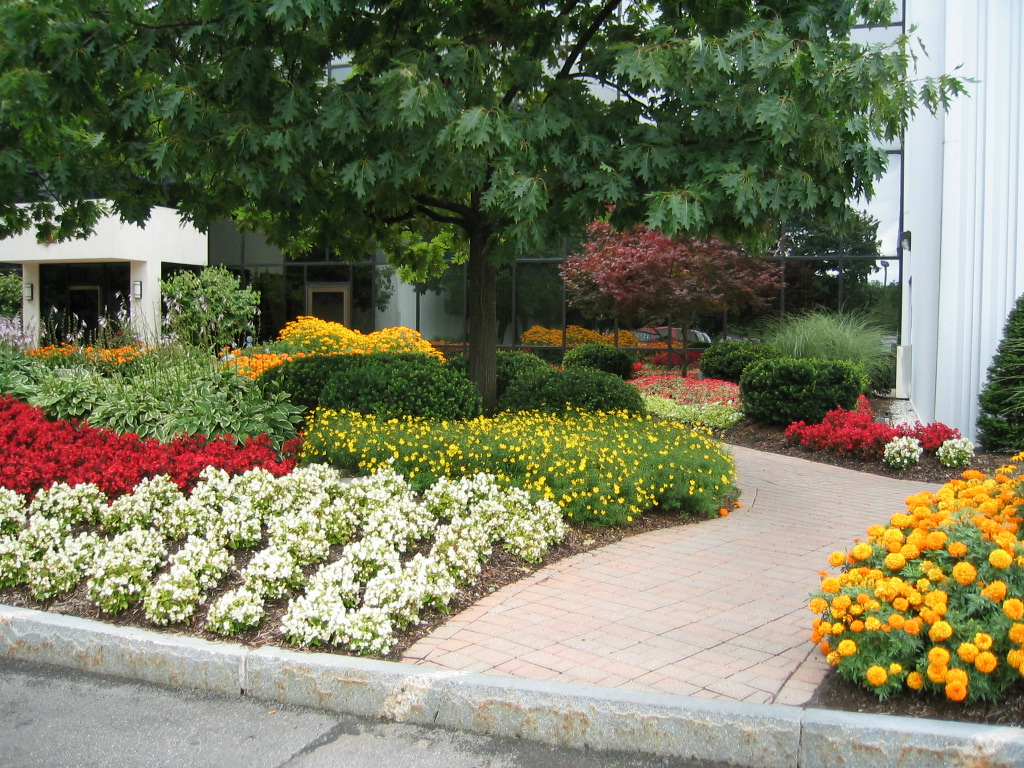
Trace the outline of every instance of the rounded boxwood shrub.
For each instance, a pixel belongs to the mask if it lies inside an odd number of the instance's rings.
[[[536,355],[529,352],[498,350],[496,363],[497,395],[500,399],[511,382],[528,372],[549,369],[549,364]],[[443,365],[451,368],[468,377],[468,357],[464,355],[457,355]]]
[[[567,369],[584,368],[590,368],[612,374],[626,380],[632,377],[635,356],[626,351],[619,348],[603,344],[587,343],[574,348],[567,351],[563,359],[563,367]]]
[[[437,369],[441,367],[440,361],[430,356],[417,353],[371,353],[359,354],[314,355],[286,361],[264,372],[259,378],[260,383],[274,383],[287,394],[292,403],[310,411],[321,405],[321,395],[326,385],[338,374],[369,366],[396,364]]]
[[[773,345],[755,342],[727,340],[714,343],[705,350],[700,359],[700,370],[704,377],[728,381],[738,383],[743,372],[747,366],[756,361],[783,357],[782,351]]]
[[[852,411],[862,390],[863,374],[858,365],[844,361],[830,361],[811,358],[798,359],[784,357],[753,362],[744,370],[739,383],[744,413],[755,422],[787,424],[797,421],[819,424],[828,412],[838,407]]]
[[[377,416],[384,419],[411,416],[444,420],[473,418],[482,412],[482,400],[476,385],[457,371],[436,362],[426,364],[418,360],[399,359],[394,355],[371,355],[361,356],[364,360],[346,370],[337,370],[324,385],[317,402],[321,407],[339,410],[344,409]]]
[[[498,407],[500,411],[526,411],[535,410],[554,413],[563,413],[571,409],[587,411],[624,411],[644,413],[645,409],[642,398],[638,390],[617,376],[590,368],[574,368],[561,371],[549,368],[544,370],[531,371],[514,380],[499,400]]]

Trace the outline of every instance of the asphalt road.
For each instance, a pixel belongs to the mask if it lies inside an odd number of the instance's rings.
[[[125,768],[129,766],[188,768],[202,766],[261,768],[281,767],[296,768],[339,766],[353,768],[710,768],[709,764],[666,760],[644,755],[602,753],[556,748],[515,739],[499,738],[331,714],[297,707],[279,706],[245,697],[228,697],[154,685],[0,658],[0,768]]]

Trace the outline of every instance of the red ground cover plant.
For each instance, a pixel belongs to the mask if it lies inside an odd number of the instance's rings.
[[[285,474],[294,467],[297,442],[288,443],[279,455],[264,435],[238,444],[229,436],[220,436],[210,440],[200,435],[179,437],[169,443],[140,438],[134,434],[120,435],[110,430],[93,428],[86,424],[47,420],[42,411],[8,396],[0,399],[0,485],[28,496],[61,480],[71,485],[88,482],[94,483],[111,499],[129,492],[144,478],[166,473],[182,490],[191,490],[205,466],[214,466],[234,474],[261,466],[275,475]]]
[[[655,372],[642,367],[630,382],[639,389],[642,395],[663,397],[685,405],[701,405],[713,403],[739,402],[739,388],[735,383],[714,379],[700,379],[688,376],[682,377],[678,370],[666,372],[662,371]]]
[[[808,424],[802,421],[792,423],[785,431],[785,436],[791,443],[805,447],[813,451],[829,451],[841,456],[852,455],[875,461],[882,457],[886,444],[895,438],[906,436],[918,439],[925,451],[934,452],[947,440],[961,437],[959,431],[938,422],[925,425],[916,423],[893,426],[887,423],[874,421],[870,406],[862,394],[854,411],[837,408],[827,413],[820,424]]]

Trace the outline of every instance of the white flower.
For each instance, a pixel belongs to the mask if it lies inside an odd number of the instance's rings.
[[[920,441],[911,437],[897,437],[890,441],[885,447],[883,455],[883,461],[890,466],[897,469],[904,469],[919,462],[923,449]]]
[[[936,454],[938,459],[943,466],[954,468],[967,466],[974,457],[975,453],[973,443],[965,438],[945,440],[938,449]]]

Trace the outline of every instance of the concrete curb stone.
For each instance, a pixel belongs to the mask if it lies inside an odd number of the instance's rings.
[[[511,737],[576,748],[626,751],[751,768],[944,768],[951,767],[1021,768],[1024,764],[1024,729],[725,701],[423,668],[398,663],[265,647],[254,651],[234,643],[219,643],[0,605],[0,653],[9,658],[57,665],[148,682],[313,707],[334,712]]]

